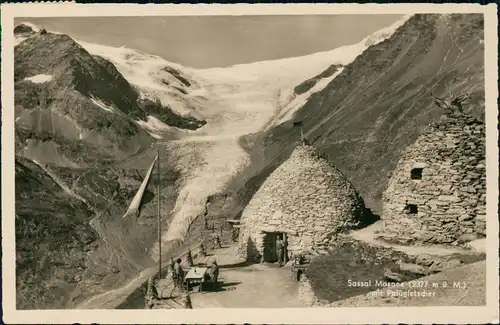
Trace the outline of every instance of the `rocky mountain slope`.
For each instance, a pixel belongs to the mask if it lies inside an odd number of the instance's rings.
[[[43,163],[48,162],[73,166],[83,166],[98,159],[109,160],[122,159],[143,149],[149,147],[154,140],[139,123],[153,117],[171,126],[192,129],[198,128],[207,123],[191,117],[182,117],[160,103],[141,97],[139,92],[123,77],[113,64],[99,56],[90,54],[67,35],[49,33],[43,30],[29,36],[15,47],[15,101],[18,148],[25,156],[34,157]]]
[[[198,129],[207,123],[192,116],[179,114],[157,100],[146,98],[106,59],[89,53],[68,36],[36,29],[36,26],[21,24],[14,29],[18,43],[15,48],[16,184],[16,224],[18,308],[60,308],[73,307],[84,299],[104,290],[108,290],[154,262],[148,258],[147,249],[156,238],[155,199],[154,191],[157,181],[150,183],[144,199],[140,218],[136,220],[119,220],[144,177],[142,168],[116,168],[116,163],[133,157],[149,149],[163,136],[174,138],[176,133]],[[171,209],[177,189],[178,172],[166,165],[162,167],[161,182],[165,191],[162,198],[165,209]],[[151,133],[151,125],[162,129]]]
[[[254,148],[265,148],[253,152],[256,162],[253,166],[256,176],[249,179],[244,187],[235,194],[234,205],[227,210],[237,212],[237,206],[244,206],[269,174],[290,155],[300,138],[300,128],[293,126],[294,122],[302,122],[304,133],[310,143],[327,154],[329,160],[343,172],[360,192],[368,206],[377,212],[381,213],[381,195],[403,149],[415,141],[426,125],[438,119],[445,111],[434,103],[433,95],[450,99],[466,93],[471,96],[466,112],[482,119],[484,112],[484,72],[483,17],[479,14],[461,14],[441,15],[419,14],[410,18],[389,39],[370,47],[349,64],[322,90],[312,95],[305,104],[297,110],[292,120],[270,128],[266,134],[253,136],[244,140],[261,143]]]
[[[16,297],[18,308],[46,308],[46,306],[63,306],[71,298],[66,295],[73,290],[81,279],[81,275],[86,267],[85,262],[87,252],[92,249],[96,236],[86,221],[92,216],[92,212],[87,205],[66,192],[36,164],[24,158],[17,158],[16,163],[16,214],[15,219],[16,241],[16,264],[17,293]],[[36,205],[26,203],[36,199]]]

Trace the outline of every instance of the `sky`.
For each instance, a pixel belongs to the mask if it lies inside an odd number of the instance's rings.
[[[168,61],[195,68],[223,67],[238,64],[306,55],[318,52],[331,50],[344,45],[354,44],[376,31],[390,25],[401,17],[401,15],[284,15],[280,16],[204,16],[122,17],[82,17],[18,18],[15,23],[28,21],[46,29],[64,33],[78,40],[116,47],[124,46],[162,57]]]

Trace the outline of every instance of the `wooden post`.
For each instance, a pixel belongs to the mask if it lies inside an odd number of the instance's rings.
[[[183,305],[184,309],[192,309],[192,304],[191,299],[189,293],[186,293],[183,297]]]
[[[193,258],[192,256],[191,249],[189,249],[187,255],[187,261],[189,266],[192,267],[194,264]]]
[[[287,247],[288,243],[287,233],[284,233],[283,236],[284,241],[283,244],[284,245],[283,250],[284,252],[283,261],[285,265],[288,261],[288,251]]]

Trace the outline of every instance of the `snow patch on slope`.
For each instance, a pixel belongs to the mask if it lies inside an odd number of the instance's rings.
[[[97,106],[105,111],[110,112],[114,112],[114,108],[106,104],[101,100],[94,97],[90,97],[91,101]]]
[[[147,121],[138,121],[139,124],[144,128],[146,128],[153,131],[162,131],[171,130],[172,128],[153,116],[149,115],[148,117],[147,115]]]
[[[23,36],[16,36],[14,39],[14,46],[16,46],[21,43],[29,37]]]
[[[39,74],[34,76],[25,78],[24,80],[30,81],[30,82],[39,84],[48,82],[52,80],[53,78],[53,76],[51,75],[43,74]]]
[[[176,128],[174,128],[169,126],[164,123],[160,120],[153,116],[149,115],[148,117],[147,115],[147,121],[140,120],[136,122],[138,124],[150,134],[153,138],[158,139],[163,139],[163,136],[159,135],[158,133],[166,131],[169,131]]]
[[[274,126],[285,122],[293,118],[296,111],[302,107],[306,103],[310,96],[322,90],[335,78],[345,69],[341,68],[331,76],[320,80],[311,89],[306,92],[301,94],[294,97],[292,101],[280,110],[273,122],[268,128],[270,128]]]

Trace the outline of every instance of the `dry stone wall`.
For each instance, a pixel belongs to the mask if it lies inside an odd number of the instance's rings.
[[[288,234],[288,247],[289,255],[317,250],[326,249],[336,234],[346,231],[358,226],[365,212],[364,202],[352,185],[338,169],[334,167],[318,152],[312,146],[298,146],[287,161],[286,161],[271,174],[251,200],[242,214],[238,253],[241,257],[251,261],[259,261],[263,254],[265,232],[283,232]]]
[[[484,124],[470,116],[458,113],[444,115],[440,121],[430,126],[402,156],[398,165],[394,171],[383,197],[383,230],[380,237],[387,240],[407,244],[414,242],[419,243],[459,244],[486,236],[486,213],[485,209],[486,197],[485,140]]]

